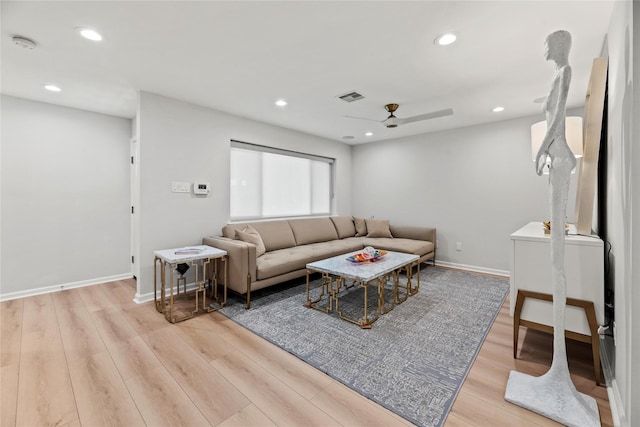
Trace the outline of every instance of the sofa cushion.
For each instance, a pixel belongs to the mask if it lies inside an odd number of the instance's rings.
[[[241,230],[235,230],[235,238],[246,242],[254,244],[256,247],[256,256],[259,257],[265,253],[266,249],[262,239],[259,233],[251,225],[247,225],[246,227]]]
[[[389,238],[393,238],[389,228],[389,221],[387,220],[366,219],[367,237],[372,238],[377,238],[382,237]]]
[[[247,224],[242,223],[240,224],[226,224],[222,229],[222,236],[231,239],[236,239],[236,230],[242,230]]]
[[[365,218],[353,217],[354,224],[356,231],[356,236],[366,236],[367,234],[366,222]]]
[[[311,244],[282,249],[266,253],[261,257],[256,260],[257,274],[257,280],[263,280],[294,271],[304,269],[308,263],[338,255],[348,253],[363,248],[361,238],[346,238],[346,239],[315,243]]]
[[[381,249],[399,252],[409,253],[421,256],[434,251],[434,243],[427,241],[422,241],[400,238],[366,238],[362,240],[366,246],[371,246],[377,249]]]
[[[295,244],[299,246],[308,244],[338,239],[338,235],[332,221],[327,217],[323,218],[315,218],[293,219],[288,221],[295,238]]]
[[[340,239],[349,237],[353,237],[356,235],[356,231],[353,220],[352,216],[334,216],[330,218],[334,225]]]
[[[295,246],[295,237],[287,220],[277,220],[275,221],[269,221],[252,223],[253,227],[258,231],[263,240],[267,252],[284,248]]]
[[[390,225],[390,230],[394,238],[403,238],[417,240],[422,240],[434,242],[436,241],[435,228],[414,226],[406,226]]]
[[[273,221],[259,221],[247,223],[242,223],[228,224],[223,227],[222,232],[223,236],[228,238],[235,239],[235,230],[241,230],[250,224],[260,235],[265,246],[267,252],[274,250],[295,246],[295,238],[287,220],[275,220]]]
[[[269,252],[256,260],[256,267],[257,269],[256,276],[259,281],[305,268],[307,263],[309,262],[310,252],[303,247],[295,247],[281,249]]]
[[[345,238],[347,239],[336,240],[308,245],[305,245],[312,251],[310,260],[307,262],[312,262],[347,253],[362,249],[363,247],[361,239],[351,238]]]

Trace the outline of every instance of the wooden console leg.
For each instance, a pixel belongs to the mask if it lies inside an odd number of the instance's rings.
[[[566,306],[581,307],[585,313],[589,327],[590,335],[583,334],[565,330],[565,335],[567,338],[591,344],[594,367],[595,380],[597,385],[605,385],[602,378],[602,372],[600,358],[598,327],[595,312],[595,307],[593,302],[571,298],[566,298]],[[530,321],[521,319],[521,314],[525,298],[530,298],[552,302],[553,298],[552,295],[537,292],[522,290],[518,290],[515,308],[514,309],[514,358],[517,358],[517,352],[519,329],[520,325],[537,330],[549,333],[553,333],[553,327]]]
[[[517,358],[518,341],[519,337],[520,318],[523,305],[525,297],[525,295],[519,291],[518,291],[514,313],[514,334],[513,339],[514,337],[513,350],[513,357]]]
[[[599,335],[597,329],[598,328],[595,313],[595,308],[593,303],[589,302],[584,308],[591,334],[591,341],[594,365],[594,370],[596,382],[597,385],[605,385],[602,379],[602,373],[600,360],[599,339]]]

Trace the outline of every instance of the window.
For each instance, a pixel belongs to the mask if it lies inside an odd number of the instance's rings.
[[[232,220],[314,215],[329,215],[331,210],[332,168],[334,159],[266,147],[232,140],[230,160],[230,215]]]

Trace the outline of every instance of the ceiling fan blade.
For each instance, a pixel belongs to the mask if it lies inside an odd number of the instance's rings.
[[[360,117],[346,115],[344,117],[356,119],[371,121],[380,123],[384,121],[385,120],[380,121],[372,119]]]
[[[431,119],[452,115],[453,115],[453,110],[450,108],[445,109],[428,113],[414,116],[406,118],[400,119],[401,124],[411,123],[413,122]]]

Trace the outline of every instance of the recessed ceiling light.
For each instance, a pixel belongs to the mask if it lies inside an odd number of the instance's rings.
[[[456,34],[451,33],[447,33],[439,36],[434,40],[434,43],[438,45],[444,46],[449,45],[455,42],[457,38]]]
[[[284,99],[280,99],[275,102],[275,104],[278,106],[283,107],[287,105],[288,104],[287,101],[283,100]]]
[[[374,134],[371,132],[367,132],[366,131],[365,136],[371,136]]]
[[[496,112],[500,112],[504,111],[505,108],[501,106],[497,106],[493,108],[492,111],[498,113]]]
[[[44,88],[49,91],[54,92],[60,92],[61,90],[61,88],[53,84],[47,84],[43,86],[45,87]]]
[[[88,28],[76,28],[80,35],[81,35],[85,38],[94,41],[100,41],[102,40],[102,36],[96,31],[92,29]]]

